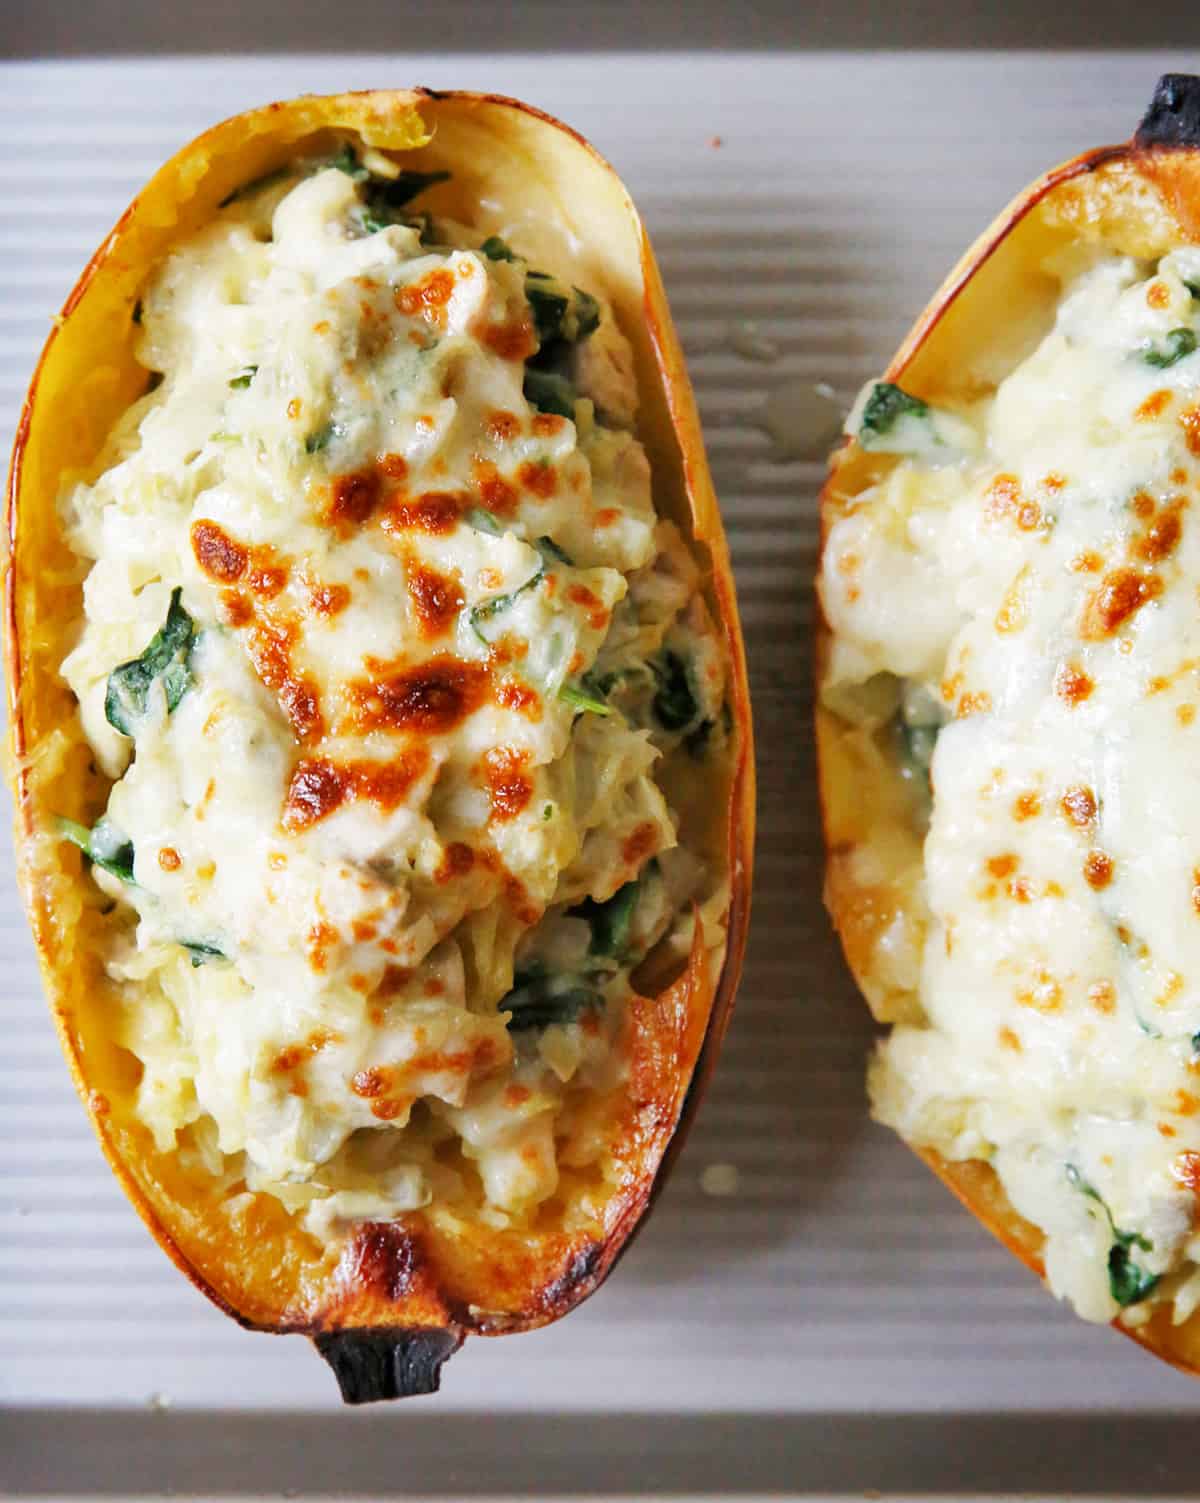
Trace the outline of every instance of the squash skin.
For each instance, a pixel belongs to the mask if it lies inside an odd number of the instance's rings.
[[[435,1391],[441,1365],[469,1333],[493,1335],[536,1328],[563,1316],[603,1282],[646,1215],[715,1065],[740,976],[749,912],[754,821],[753,743],[743,645],[728,551],[705,457],[696,408],[654,257],[635,209],[614,171],[581,137],[547,115],[501,96],[415,90],[303,98],[250,111],[206,132],[160,169],[119,220],[69,295],[41,357],[20,418],[8,485],[5,625],[18,869],[51,1010],[74,1080],[113,1172],[163,1250],[214,1303],[250,1329],[309,1334],[332,1367],[348,1403]],[[103,796],[64,687],[53,680],[58,648],[50,621],[78,611],[78,587],[53,515],[58,474],[92,459],[112,422],[143,388],[146,373],[132,361],[132,312],[148,269],[179,238],[203,223],[225,196],[331,131],[348,129],[420,166],[450,166],[456,179],[428,197],[449,213],[485,179],[507,213],[528,213],[532,255],[543,227],[560,223],[580,235],[580,282],[595,271],[635,352],[642,407],[638,429],[652,461],[657,510],[680,521],[707,565],[709,602],[724,635],[736,745],[707,836],[709,854],[731,884],[724,957],[717,968],[697,941],[686,971],[657,997],[635,999],[630,1008],[631,1079],[627,1099],[606,1130],[620,1171],[592,1231],[449,1229],[425,1213],[360,1226],[342,1246],[324,1250],[269,1197],[257,1194],[233,1219],[168,1155],[160,1155],[130,1109],[130,1062],[104,1034],[104,974],[71,925],[85,875],[79,862],[43,832],[49,812],[83,812]],[[32,754],[58,732],[66,735],[65,771],[44,776]]]
[[[930,400],[988,335],[988,306],[994,302],[1019,324],[1022,311],[1033,314],[1041,296],[1032,267],[1051,236],[1089,235],[1131,249],[1200,242],[1200,77],[1164,75],[1136,132],[1126,145],[1094,149],[1050,170],[1017,196],[970,247],[937,290],[881,377]],[[819,784],[826,857],[825,901],[855,980],[879,1022],[894,1022],[904,1001],[883,996],[871,976],[872,939],[887,911],[888,894],[855,886],[849,875],[850,856],[863,841],[869,817],[849,811],[845,792],[854,769],[839,719],[818,703],[816,715]],[[934,1150],[908,1145],[978,1219],[1016,1258],[1041,1277],[1043,1233],[1016,1212],[993,1169],[980,1160],[949,1161]],[[1200,1312],[1175,1327],[1169,1305],[1159,1305],[1144,1325],[1133,1328],[1116,1319],[1112,1326],[1179,1369],[1200,1377]],[[831,527],[846,504],[870,480],[870,462],[852,439],[845,438],[831,457],[829,474],[820,496],[821,555]],[[816,681],[822,682],[830,646],[829,625],[818,610],[815,649]]]

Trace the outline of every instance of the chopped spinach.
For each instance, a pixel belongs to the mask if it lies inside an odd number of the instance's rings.
[[[903,710],[898,710],[891,723],[893,754],[897,759],[901,776],[925,796],[932,793],[931,768],[933,755],[941,726],[933,724],[912,724],[905,718]]]
[[[411,201],[428,188],[449,178],[451,173],[443,171],[429,172],[403,171],[394,179],[370,177],[363,190],[362,224],[365,232],[374,233],[393,225],[404,225],[416,230],[422,243],[427,243],[432,234],[432,221],[428,215],[409,215],[402,212]]]
[[[861,420],[860,434],[882,437],[890,433],[899,419],[905,417],[927,419],[930,412],[929,406],[924,401],[909,394],[893,383],[877,382],[863,409]]]
[[[906,760],[914,775],[928,780],[930,772],[932,758],[940,727],[931,725],[916,725],[910,724],[901,718],[901,732],[905,748]]]
[[[544,560],[532,576],[514,590],[505,594],[495,596],[471,607],[468,612],[468,621],[477,638],[486,645],[491,645],[490,640],[480,628],[482,624],[505,612],[510,609],[518,597],[537,586],[543,579],[545,572]]]
[[[599,1011],[604,1005],[603,985],[631,956],[630,934],[641,888],[641,877],[623,885],[606,902],[585,901],[569,910],[570,916],[586,920],[591,931],[588,958],[577,972],[549,975],[534,961],[514,978],[514,986],[499,1006],[514,1013],[507,1026],[513,1032],[576,1021],[584,1011]],[[542,818],[549,819],[553,805],[545,805]]]
[[[559,372],[539,369],[527,362],[524,378],[523,393],[527,401],[541,412],[553,414],[573,420],[576,393],[574,385],[569,378]]]
[[[542,346],[561,340],[574,345],[589,337],[599,325],[600,312],[598,301],[590,294],[547,273],[531,270],[526,273],[525,291],[533,316],[535,331]]]
[[[1128,1246],[1118,1240],[1111,1246],[1108,1258],[1108,1267],[1110,1290],[1114,1299],[1122,1307],[1140,1302],[1150,1295],[1159,1282],[1159,1276],[1151,1273],[1138,1265],[1129,1253]]]
[[[1172,366],[1194,352],[1197,347],[1197,335],[1190,327],[1179,327],[1168,331],[1161,344],[1152,344],[1141,353],[1145,363],[1155,368],[1164,369]]]
[[[1195,282],[1182,278],[1184,286],[1194,300],[1200,300],[1200,282]]]
[[[59,833],[76,846],[92,864],[99,867],[128,884],[133,884],[134,847],[132,843],[119,833],[106,817],[102,817],[91,830],[73,820],[61,816],[56,822]]]
[[[1163,1039],[1162,1030],[1143,1013],[1139,1006],[1139,997],[1145,994],[1145,975],[1143,962],[1148,952],[1145,942],[1131,931],[1127,924],[1116,921],[1112,914],[1106,911],[1102,902],[1101,907],[1119,944],[1121,957],[1121,973],[1126,983],[1122,989],[1122,995],[1128,996],[1134,1019],[1142,1033],[1153,1039]]]
[[[172,591],[166,621],[140,656],[113,669],[108,679],[105,701],[105,713],[108,723],[122,735],[133,736],[136,722],[145,714],[151,686],[161,679],[165,695],[168,714],[173,712],[191,684],[190,659],[196,635],[195,624],[181,604],[181,586]]]
[[[294,169],[285,166],[262,175],[233,190],[220,201],[218,207],[223,208],[231,204],[252,196],[258,192],[281,181],[292,174]]]
[[[573,289],[574,297],[575,339],[579,342],[589,337],[599,327],[600,317],[600,309],[598,299],[576,287]]]
[[[305,440],[305,452],[310,455],[320,452],[327,448],[331,441],[342,436],[343,431],[340,425],[335,422],[331,422],[309,433]]]
[[[561,335],[570,302],[570,293],[560,290],[555,279],[544,273],[530,271],[526,276],[525,290],[533,316],[534,326],[539,342],[543,345]]]
[[[475,507],[465,511],[464,518],[471,527],[494,536],[502,536],[502,530],[495,518],[491,513],[482,508]]]
[[[350,144],[346,143],[339,154],[329,164],[357,181],[365,179],[370,175],[367,168],[360,163],[357,153]]]
[[[589,954],[621,961],[627,956],[630,930],[640,894],[640,880],[635,879],[623,885],[606,901],[599,903],[589,899],[570,910],[571,916],[585,919],[590,924],[592,935]]]
[[[558,690],[558,698],[578,710],[604,716],[611,715],[612,709],[600,699],[571,684],[564,683]]]
[[[513,988],[499,1003],[500,1010],[512,1012],[506,1028],[511,1032],[532,1030],[575,1021],[586,1011],[597,1011],[604,1006],[604,994],[589,983],[588,978],[573,976],[549,976],[533,971],[515,975]]]
[[[244,389],[250,386],[258,370],[258,365],[249,365],[237,376],[229,380],[228,385],[231,389]]]
[[[1153,1251],[1153,1243],[1139,1233],[1126,1231],[1117,1227],[1107,1204],[1098,1192],[1073,1164],[1068,1164],[1064,1170],[1069,1183],[1079,1192],[1099,1205],[1109,1225],[1113,1238],[1107,1261],[1110,1289],[1113,1299],[1123,1307],[1139,1302],[1147,1297],[1159,1283],[1159,1277],[1139,1265],[1130,1250],[1136,1248],[1146,1252]]]
[[[213,959],[228,959],[227,955],[217,946],[207,942],[182,940],[178,942],[190,953],[192,968],[197,968]]]
[[[417,229],[423,242],[431,226],[427,216],[419,216],[417,222],[398,212],[426,189],[451,177],[448,171],[424,172],[406,169],[393,178],[373,174],[361,160],[354,147],[347,143],[328,164],[363,184],[360,217],[363,230],[367,233],[375,233],[392,225],[401,224]]]
[[[571,374],[575,347],[594,332],[599,323],[599,304],[593,296],[545,273],[528,271],[525,286],[540,347],[526,363],[524,390],[525,399],[541,411],[573,419],[576,390]]]
[[[480,252],[489,259],[493,260],[514,261],[516,257],[513,251],[501,237],[492,234],[480,245]]]
[[[569,567],[573,566],[573,560],[554,540],[547,535],[542,535],[536,539],[534,545],[547,565],[558,562]]]
[[[652,706],[654,715],[661,727],[668,731],[679,731],[691,726],[698,716],[698,708],[684,660],[676,653],[668,649],[650,665],[658,683]]]
[[[404,207],[428,188],[450,179],[452,174],[444,169],[425,172],[405,169],[392,179],[372,178],[367,192],[369,201],[374,209],[394,210]]]

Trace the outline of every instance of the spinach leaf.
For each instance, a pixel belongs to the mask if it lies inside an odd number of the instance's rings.
[[[544,344],[561,335],[565,318],[570,304],[570,294],[562,290],[556,279],[544,273],[531,271],[526,276],[525,291],[533,315],[534,327],[540,344]]]
[[[908,722],[902,709],[896,712],[888,727],[892,737],[892,754],[898,763],[900,775],[913,785],[919,793],[926,796],[932,793],[931,764],[941,726],[932,724],[915,724]]]
[[[890,433],[899,419],[906,416],[922,419],[929,417],[930,408],[924,401],[909,394],[893,383],[877,382],[863,409],[860,432],[880,437]]]
[[[576,287],[573,290],[574,298],[575,336],[576,341],[583,341],[597,330],[600,320],[600,308],[597,299],[590,294]]]
[[[667,731],[679,731],[693,724],[698,715],[698,707],[691,686],[686,665],[683,659],[673,651],[665,650],[658,659],[650,664],[659,685],[652,706],[656,721]]]
[[[405,206],[427,189],[439,183],[450,180],[452,174],[444,169],[426,172],[406,169],[401,171],[395,179],[372,178],[367,194],[371,206],[376,210],[395,210]]]
[[[547,565],[558,562],[569,567],[573,566],[573,560],[553,539],[546,535],[542,535],[536,539],[534,545]]]
[[[370,176],[367,168],[360,163],[358,156],[352,145],[346,143],[339,154],[331,161],[329,165],[341,171],[355,180],[362,180]]]
[[[362,225],[365,231],[373,233],[393,225],[401,224],[417,230],[422,244],[427,243],[432,233],[432,222],[428,215],[407,215],[402,212],[419,194],[435,184],[449,179],[451,175],[448,171],[423,172],[404,170],[394,179],[370,177],[363,191]]]
[[[305,440],[305,452],[310,455],[321,452],[328,447],[332,440],[343,436],[343,428],[337,422],[329,422],[322,427],[309,433]]]
[[[108,678],[104,712],[108,723],[122,735],[133,736],[135,723],[146,713],[149,692],[154,682],[161,679],[165,693],[168,714],[173,712],[191,684],[190,659],[196,633],[194,621],[181,604],[181,586],[172,591],[166,621],[140,656],[113,669]]]
[[[543,580],[546,563],[542,562],[532,576],[511,592],[493,597],[470,608],[468,612],[468,621],[476,636],[486,645],[491,645],[491,639],[485,636],[480,625],[509,610],[518,597],[537,586]]]
[[[291,175],[294,169],[285,166],[260,176],[233,190],[220,201],[218,207],[222,208],[251,196]]]
[[[932,758],[940,727],[930,725],[916,725],[910,724],[901,718],[900,728],[905,750],[906,760],[914,776],[929,779]]]
[[[531,971],[515,976],[513,989],[499,1002],[500,1010],[513,1012],[506,1026],[510,1032],[526,1031],[574,1021],[586,1011],[596,1011],[604,1006],[603,994],[588,982],[588,978],[565,975],[549,976]]]
[[[70,819],[61,816],[56,822],[59,834],[77,846],[88,860],[128,884],[134,885],[133,867],[134,845],[116,830],[107,817],[102,817],[92,830]]]
[[[603,984],[630,955],[630,933],[642,883],[640,877],[623,885],[605,902],[586,901],[568,910],[571,916],[586,919],[592,932],[588,955],[594,959],[577,973],[548,975],[534,962],[514,978],[514,987],[500,1003],[500,1008],[514,1013],[507,1026],[513,1032],[575,1021],[586,1011],[597,1011],[604,1006]]]
[[[1136,1248],[1148,1252],[1153,1250],[1153,1243],[1140,1234],[1118,1228],[1106,1203],[1098,1192],[1073,1164],[1068,1164],[1064,1170],[1069,1183],[1079,1192],[1099,1205],[1108,1222],[1113,1239],[1107,1261],[1110,1289],[1113,1299],[1122,1307],[1138,1302],[1146,1298],[1158,1284],[1160,1277],[1141,1267],[1133,1257],[1131,1249]]]
[[[237,376],[229,380],[228,385],[231,389],[244,389],[250,386],[258,370],[258,365],[249,365]]]
[[[502,536],[502,530],[495,518],[491,513],[482,508],[474,507],[464,512],[464,518],[471,527],[494,536]]]
[[[573,419],[576,394],[573,383],[564,375],[558,372],[539,369],[527,362],[523,385],[523,394],[528,402],[542,412]]]
[[[1172,366],[1194,352],[1197,347],[1197,336],[1190,327],[1178,327],[1168,332],[1161,344],[1151,345],[1143,351],[1142,357],[1145,363],[1155,368],[1164,369]]]
[[[1184,286],[1194,300],[1200,300],[1200,282],[1190,281],[1182,278]]]
[[[1115,1301],[1122,1307],[1137,1303],[1148,1297],[1159,1283],[1159,1277],[1140,1267],[1129,1254],[1128,1247],[1118,1241],[1109,1249],[1108,1266],[1110,1290]]]
[[[611,707],[601,700],[570,684],[565,683],[558,689],[558,698],[581,712],[587,712],[608,717],[612,712]]]
[[[561,340],[569,344],[581,342],[595,332],[600,320],[599,302],[592,295],[547,273],[531,270],[526,273],[525,291],[533,316],[535,330],[542,347]]]
[[[528,271],[525,286],[540,347],[526,363],[524,390],[525,399],[541,411],[573,419],[576,392],[571,373],[575,345],[594,333],[599,323],[599,304],[594,297],[545,273]]]
[[[227,955],[218,946],[205,942],[199,941],[179,940],[179,944],[190,953],[192,968],[197,968],[213,959],[228,959]]]
[[[480,247],[480,253],[492,260],[515,261],[516,257],[513,251],[501,237],[493,235],[488,237]]]
[[[606,901],[599,903],[589,899],[569,910],[571,916],[586,919],[592,930],[590,954],[620,961],[627,955],[630,929],[640,894],[640,880],[636,879],[623,885]]]

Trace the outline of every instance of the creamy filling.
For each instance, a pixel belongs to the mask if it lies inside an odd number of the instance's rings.
[[[276,1195],[318,1231],[468,1195],[469,1164],[490,1215],[519,1219],[555,1193],[561,1161],[585,1165],[599,1152],[582,1103],[622,1083],[621,1025],[633,969],[661,941],[687,951],[693,901],[713,899],[711,880],[679,840],[659,774],[668,762],[702,770],[724,745],[724,662],[687,545],[654,511],[647,457],[632,430],[638,401],[629,348],[602,301],[530,266],[503,240],[416,210],[425,182],[349,145],[335,161],[307,162],[243,191],[157,270],[139,306],[139,359],[153,374],[150,391],[120,421],[95,472],[65,487],[60,506],[73,548],[90,563],[77,642],[61,666],[99,765],[114,781],[104,819],[90,831],[63,823],[128,919],[108,965],[124,996],[120,1039],[144,1064],[137,1108],[160,1148],[196,1154],[211,1172]]]
[[[834,638],[824,697],[871,737],[924,795],[913,817],[927,816],[923,877],[917,886],[920,1024],[897,1026],[877,1053],[870,1079],[875,1114],[915,1143],[992,1164],[1014,1207],[1045,1233],[1046,1280],[1088,1319],[1137,1321],[1164,1299],[1181,1321],[1200,1304],[1200,1238],[1194,1228],[1200,1172],[1200,543],[1200,356],[1197,352],[1200,252],[1184,248],[1153,264],[1104,255],[1066,276],[1053,328],[991,396],[956,412],[939,412],[887,383],[874,383],[856,406],[852,426],[864,449],[896,457],[830,530],[819,588]]]

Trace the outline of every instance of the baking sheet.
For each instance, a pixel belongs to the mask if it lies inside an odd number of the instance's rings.
[[[206,1303],[154,1247],[105,1170],[46,1020],[6,846],[0,859],[0,1307],[0,1488],[50,1495],[437,1493],[863,1494],[1189,1495],[1200,1387],[1057,1307],[865,1112],[861,1074],[871,1029],[848,981],[822,911],[812,758],[809,642],[818,460],[784,458],[762,425],[767,404],[798,405],[817,382],[846,400],[884,361],[951,261],[1012,193],[1051,162],[1130,132],[1160,70],[1200,68],[1200,54],[600,57],[392,57],[5,64],[0,73],[0,432],[9,433],[50,316],[128,198],[165,156],[209,123],[248,105],[310,89],[421,84],[503,90],[555,112],[588,135],[621,172],[647,219],[697,386],[713,470],[731,536],[747,636],[760,755],[760,836],[753,930],[739,1010],[691,1140],[647,1229],[605,1289],[563,1324],[519,1338],[471,1342],[445,1369],[442,1395],[371,1416],[339,1413],[331,1374],[301,1340],[247,1335]]]

